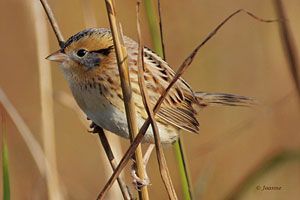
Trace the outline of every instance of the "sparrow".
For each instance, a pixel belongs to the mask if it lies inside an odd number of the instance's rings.
[[[94,123],[102,128],[125,138],[129,138],[129,134],[124,105],[114,45],[112,35],[110,29],[102,28],[88,28],[70,37],[64,44],[62,48],[47,57],[48,60],[60,63],[60,67],[77,103],[82,110]],[[205,107],[213,105],[238,106],[247,106],[253,104],[254,99],[237,95],[221,93],[194,92],[191,87],[183,78],[179,78],[167,95],[155,117],[158,127],[162,144],[172,144],[177,140],[180,130],[184,130],[196,134],[199,130],[199,123],[196,115]],[[146,89],[149,96],[150,107],[154,106],[161,95],[173,78],[175,74],[170,65],[154,52],[148,48],[144,46],[144,77]],[[138,82],[138,68],[137,64],[138,50],[138,43],[128,37],[124,36],[124,42],[127,52],[127,58],[134,103],[136,107],[136,113],[138,126],[141,127],[148,117],[143,104],[141,93]],[[143,140],[144,143],[154,143],[154,137],[151,129],[148,129]]]

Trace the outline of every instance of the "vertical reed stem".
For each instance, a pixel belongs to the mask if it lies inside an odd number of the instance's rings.
[[[159,38],[160,33],[159,29],[157,25],[157,20],[158,22],[155,12],[153,2],[152,0],[144,0],[146,14],[149,26],[149,28],[153,45],[154,48],[157,54],[161,56],[163,55],[162,42],[160,36]]]
[[[97,126],[94,129],[94,131],[97,131],[98,136],[110,164],[110,166],[104,166],[105,174],[105,178],[109,178],[111,170],[115,170],[115,169],[117,165],[117,159],[121,153],[122,152],[121,147],[120,139],[119,137],[115,138],[111,138],[110,142],[109,144],[108,139],[104,131],[101,127]],[[120,189],[121,193],[120,193],[118,188],[117,185],[114,185],[109,192],[108,196],[112,199],[119,199],[123,197],[126,200],[130,200],[131,198],[131,194],[129,189],[123,180],[122,175],[120,175],[117,179],[118,185]],[[83,9],[84,21],[86,25],[87,29],[89,27],[97,27],[97,24],[93,7],[92,6],[92,2],[88,0],[81,0]],[[115,153],[114,155],[110,146],[114,146]],[[105,159],[103,155],[101,159]]]
[[[169,171],[164,154],[161,143],[159,130],[153,114],[153,109],[149,104],[149,96],[146,88],[146,84],[144,78],[144,49],[142,37],[140,27],[140,1],[138,0],[137,3],[137,10],[136,8],[137,16],[137,21],[138,43],[138,56],[137,60],[138,70],[138,81],[139,85],[144,106],[148,116],[151,120],[151,125],[154,138],[157,158],[158,163],[160,171],[160,174],[168,194],[170,200],[178,200],[177,195],[173,185]],[[152,149],[151,145],[149,148]]]
[[[127,63],[127,55],[126,51],[120,32],[119,27],[117,23],[115,8],[114,4],[112,0],[105,0],[106,7],[112,33],[113,37],[114,44],[118,65],[123,95],[127,121],[131,142],[132,142],[138,133],[138,128],[136,118],[136,114],[134,102],[132,97],[132,93],[129,75],[129,71]],[[142,179],[146,178],[143,165],[143,161],[141,145],[138,146],[135,152],[135,156],[137,171],[138,176]],[[139,192],[140,199],[144,200],[148,200],[149,198],[148,194],[148,190],[146,186],[143,186]]]
[[[159,24],[161,26],[158,26],[157,19],[155,16],[157,16],[154,10],[152,1],[150,0],[145,0],[146,14],[147,14],[149,27],[151,34],[152,40],[154,44],[155,51],[163,58],[165,59],[165,53],[163,37],[162,28],[161,9],[160,4],[160,0],[158,0]],[[173,146],[178,164],[181,183],[181,187],[183,194],[185,200],[189,200],[192,199],[192,195],[191,190],[188,174],[188,170],[186,167],[186,163],[184,154],[184,150],[182,146],[182,142],[179,135],[178,139]]]

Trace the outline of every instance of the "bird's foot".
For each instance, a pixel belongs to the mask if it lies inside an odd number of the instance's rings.
[[[136,167],[135,160],[133,160],[133,162],[131,170],[131,175],[133,179],[133,184],[134,184],[136,189],[139,190],[144,186],[146,186],[150,185],[150,180],[148,176],[146,171],[146,167],[147,165],[152,152],[155,146],[154,144],[150,144],[144,156],[143,161],[143,169],[144,167],[145,178],[143,179],[139,178],[136,172]]]
[[[133,184],[137,190],[141,190],[142,187],[150,185],[150,180],[146,172],[146,163],[143,163],[144,170],[145,174],[145,177],[143,179],[138,176],[136,172],[136,167],[135,160],[131,167],[131,175],[133,179]]]

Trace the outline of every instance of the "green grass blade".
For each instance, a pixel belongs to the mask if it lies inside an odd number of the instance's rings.
[[[3,179],[3,200],[10,200],[10,185],[9,172],[8,155],[8,150],[6,138],[5,121],[4,117],[5,117],[3,113],[2,118],[2,138],[3,142],[2,147],[2,161]]]
[[[180,138],[175,142],[174,147],[175,154],[178,162],[179,173],[181,182],[181,187],[183,195],[183,199],[186,200],[190,200],[192,199],[192,195],[189,178],[186,164],[183,150],[184,150],[181,139]]]
[[[157,16],[154,10],[153,1],[151,0],[145,0],[144,2],[145,6],[146,16],[147,16],[148,24],[150,32],[153,45],[155,52],[162,57],[163,57],[163,54],[161,41],[160,34],[157,17],[155,16]]]
[[[179,171],[181,183],[181,187],[183,194],[184,200],[191,200],[192,198],[191,186],[190,185],[188,173],[184,155],[184,150],[182,146],[180,138],[179,138],[174,145],[174,149],[179,168]],[[163,53],[162,44],[158,22],[155,11],[154,10],[153,1],[151,0],[146,0],[144,1],[145,5],[146,14],[153,44],[155,52],[162,57],[164,57]]]

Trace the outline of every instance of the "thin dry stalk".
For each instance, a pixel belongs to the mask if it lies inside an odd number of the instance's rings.
[[[163,31],[162,19],[161,8],[161,1],[159,0],[157,0],[158,4],[158,8],[159,20],[159,29],[161,42],[162,52],[162,57],[165,61],[166,59],[165,46],[164,42]]]
[[[116,160],[109,143],[104,131],[101,127],[97,126],[94,128],[94,132],[97,133],[98,133],[99,138],[104,149],[111,166],[113,170],[115,170],[117,166],[117,160]],[[118,183],[122,193],[124,199],[127,200],[133,199],[131,194],[129,190],[129,188],[121,178],[122,177],[118,177],[117,180]],[[109,197],[113,198],[112,196]]]
[[[132,96],[132,92],[130,82],[128,65],[127,64],[127,56],[125,46],[121,44],[123,44],[119,29],[117,22],[115,8],[113,1],[109,0],[105,0],[105,2],[111,30],[113,37],[114,46],[116,54],[121,83],[124,100],[124,104],[126,112],[126,115],[130,137],[132,142],[136,136],[138,132],[138,128],[137,124],[135,107],[134,102]],[[138,176],[142,179],[146,178],[143,165],[143,161],[142,150],[139,144],[136,150],[135,156],[137,171]],[[141,199],[145,200],[149,199],[147,187],[143,186],[139,192],[139,195]]]
[[[96,130],[107,157],[113,170],[116,168],[117,164],[117,158],[120,158],[122,154],[121,144],[120,141],[120,137],[108,138],[110,139],[110,143],[109,145],[107,137],[103,129],[98,126],[94,128],[95,132]],[[86,25],[86,27],[97,27],[97,24],[94,11],[92,6],[92,2],[88,0],[81,0],[82,5],[83,9],[84,21]],[[118,199],[122,198],[121,195],[122,195],[124,199],[130,199],[131,197],[129,189],[126,185],[124,181],[122,180],[122,176],[120,176],[117,180],[119,186],[121,191],[121,193],[120,194],[119,190],[116,185],[113,186],[108,195],[109,199]],[[108,179],[111,173],[111,169],[107,166],[106,165],[104,167],[106,172],[105,174]],[[115,155],[113,153],[111,149],[111,145],[112,146],[114,147]],[[79,109],[78,106],[75,105],[76,108]],[[83,112],[81,112],[82,114],[83,116]]]
[[[296,87],[298,92],[299,98],[300,96],[300,75],[299,71],[300,63],[297,50],[295,43],[295,41],[292,33],[287,20],[287,15],[285,9],[281,0],[274,0],[274,4],[279,18],[283,20],[280,21],[280,30],[282,41],[287,59],[288,60],[291,73]]]
[[[196,47],[192,53],[186,58],[177,71],[173,79],[163,93],[157,102],[154,108],[153,113],[155,114],[159,109],[161,104],[165,98],[169,91],[176,82],[181,75],[185,72],[192,62],[195,56],[201,47],[206,44],[208,40],[212,38],[225,23],[238,13],[243,12],[257,20],[263,22],[274,22],[278,20],[267,20],[260,18],[249,12],[242,9],[239,9],[230,15],[224,20],[204,39],[202,43]],[[118,166],[107,183],[99,194],[97,199],[103,199],[106,193],[114,182],[127,163],[129,158],[132,156],[135,150],[142,140],[145,133],[149,126],[151,122],[149,116],[140,129],[138,134],[135,138],[131,145],[121,160]]]
[[[62,34],[58,26],[57,21],[56,21],[52,11],[47,1],[48,0],[40,0],[41,3],[49,20],[53,30],[55,34],[60,47],[62,47],[64,44],[64,39]]]
[[[35,33],[36,37],[37,53],[39,72],[41,103],[42,127],[44,150],[45,154],[50,165],[52,170],[52,174],[47,174],[46,179],[47,179],[48,195],[49,199],[55,199],[57,200],[64,199],[61,189],[58,176],[56,157],[55,136],[54,120],[53,105],[53,95],[51,70],[49,62],[45,62],[43,58],[44,56],[49,54],[48,32],[47,27],[46,21],[43,17],[43,11],[39,5],[36,2],[32,10],[35,24]]]
[[[57,93],[54,96],[55,99],[64,106],[74,111],[75,112],[82,123],[87,129],[90,128],[90,127],[87,120],[85,115],[80,109],[77,105],[73,97],[62,91]],[[104,164],[105,172],[106,170],[105,175],[107,175],[112,172],[111,167],[113,171],[117,166],[117,161],[113,153],[107,138],[104,132],[104,130],[97,126],[96,129],[95,133],[98,133],[100,141],[102,145],[108,159],[110,163],[110,167]],[[121,174],[117,179],[117,181],[124,199],[129,200],[127,199],[132,199],[129,187],[128,188],[122,178]],[[116,190],[112,191],[118,194],[113,194],[112,192],[108,194],[109,198],[114,199],[118,199],[122,198]],[[113,144],[115,144],[112,146],[116,147],[116,146],[120,147],[120,142],[119,140],[115,140]],[[121,154],[121,149],[117,148],[119,154]],[[104,160],[104,156],[102,159]]]
[[[159,165],[160,171],[160,173],[169,197],[171,200],[175,200],[178,199],[170,176],[163,150],[162,149],[159,132],[156,121],[155,121],[152,108],[150,108],[149,99],[149,97],[146,89],[144,77],[144,58],[143,43],[141,35],[140,24],[140,3],[141,2],[137,1],[137,21],[138,41],[139,45],[138,52],[138,80],[142,98],[145,109],[151,121],[152,131],[154,135],[157,159]]]

